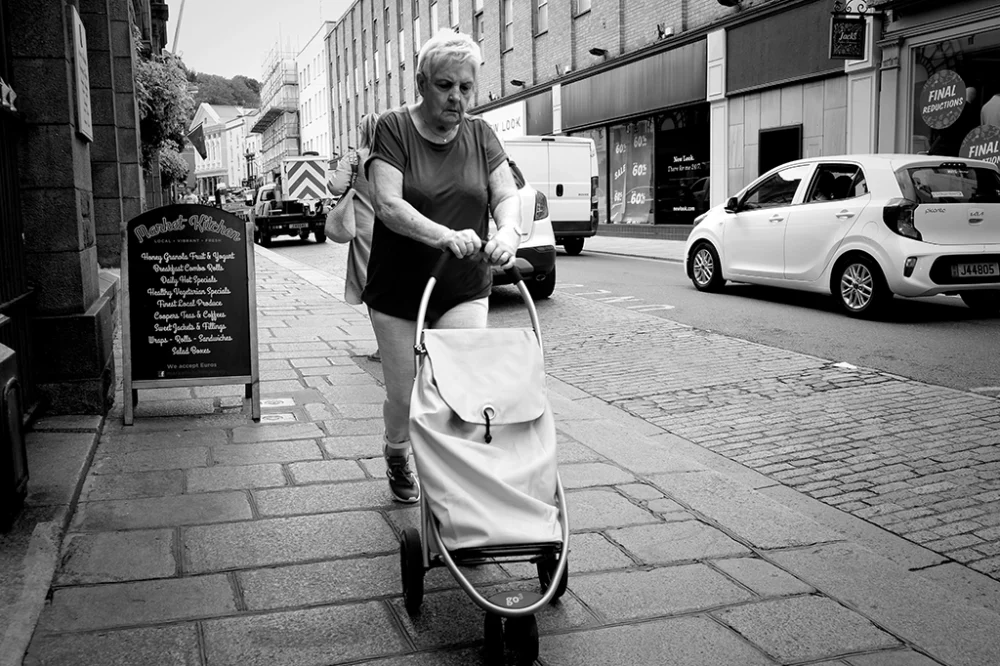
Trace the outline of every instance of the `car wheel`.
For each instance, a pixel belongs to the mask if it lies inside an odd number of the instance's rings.
[[[979,315],[994,316],[1000,313],[1000,290],[986,290],[982,291],[970,291],[961,293],[960,295],[965,304],[972,310]]]
[[[324,229],[319,229],[314,232],[316,243],[322,243],[326,242],[327,238],[326,234]]]
[[[264,233],[262,232],[260,236],[260,244],[264,247],[270,247],[272,244],[272,238],[270,234]]]
[[[872,317],[880,311],[884,302],[888,300],[891,296],[880,269],[874,260],[867,256],[857,255],[842,262],[836,274],[833,292],[840,307],[847,315],[855,317]]]
[[[584,244],[584,238],[570,238],[563,241],[563,246],[567,254],[573,256],[579,255],[582,251]]]
[[[702,242],[695,246],[691,255],[691,272],[693,284],[698,291],[715,292],[721,290],[725,283],[718,254],[713,245],[707,242]]]
[[[542,300],[548,298],[553,293],[556,281],[556,270],[554,266],[551,271],[541,280],[532,279],[526,282],[527,289],[533,300]]]
[[[299,232],[299,236],[300,240],[305,241],[307,241],[309,237],[310,233],[308,230],[304,230]]]

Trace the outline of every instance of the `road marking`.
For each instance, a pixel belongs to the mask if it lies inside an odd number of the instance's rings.
[[[608,290],[599,289],[595,291],[589,292],[581,292],[572,294],[578,296],[585,295],[593,295],[608,294],[612,293]]]
[[[651,304],[645,305],[628,306],[628,309],[637,311],[641,312],[645,312],[657,310],[670,310],[675,309],[675,306],[664,304]]]
[[[844,369],[853,370],[857,369],[857,366],[846,362],[839,362],[835,363],[833,367],[841,368]]]
[[[557,283],[556,288],[568,288],[585,287],[585,285],[581,284],[568,283],[564,283],[562,284],[558,284]]]
[[[618,296],[614,297],[605,297],[594,299],[593,300],[604,303],[618,303],[628,301],[633,301],[640,300],[633,296]]]

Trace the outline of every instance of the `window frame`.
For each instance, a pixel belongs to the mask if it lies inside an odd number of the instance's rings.
[[[752,212],[796,205],[796,197],[802,186],[803,181],[810,178],[815,171],[815,164],[808,163],[806,164],[796,164],[781,169],[764,177],[748,188],[740,198],[738,212]],[[748,207],[748,199],[762,189],[768,183],[782,174],[802,169],[803,174],[799,179],[789,201],[766,205],[757,205],[753,208]]]
[[[514,46],[513,13],[514,15],[513,0],[500,0],[500,17],[501,29],[500,33],[501,43],[501,54],[513,50]]]
[[[549,0],[534,0],[533,22],[534,36],[539,36],[548,32],[548,8]]]

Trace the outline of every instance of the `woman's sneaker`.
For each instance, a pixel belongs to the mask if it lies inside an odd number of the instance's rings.
[[[386,455],[387,475],[391,492],[394,500],[403,503],[417,503],[420,498],[420,489],[418,481],[408,465],[408,455]]]

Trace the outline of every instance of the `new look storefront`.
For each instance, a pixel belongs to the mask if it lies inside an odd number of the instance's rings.
[[[881,70],[882,96],[880,123],[880,151],[968,157],[1000,164],[1000,5],[994,0],[969,0],[946,3],[894,1],[879,5],[889,11],[882,48]]]
[[[709,116],[706,98],[706,40],[702,38],[595,74],[560,86],[558,121],[564,134],[593,138],[598,154],[598,218],[606,232],[631,235],[664,237],[663,226],[678,225],[684,227],[680,237],[685,237],[695,217],[708,209],[709,143]]]

